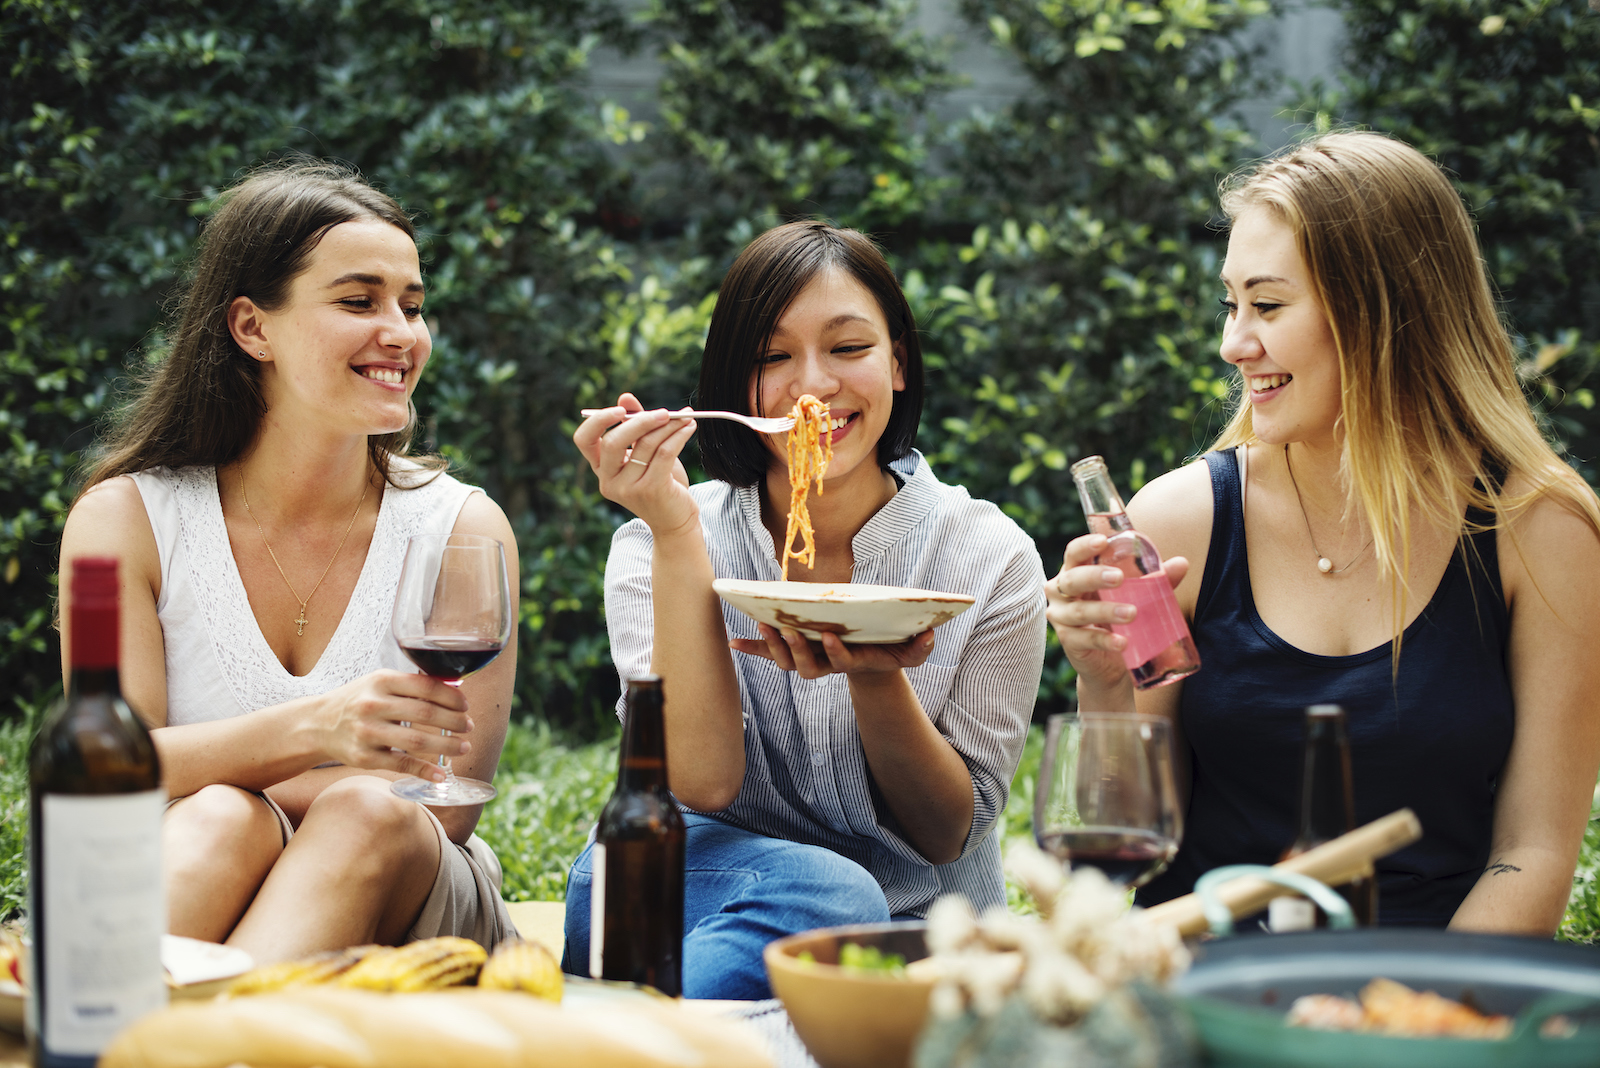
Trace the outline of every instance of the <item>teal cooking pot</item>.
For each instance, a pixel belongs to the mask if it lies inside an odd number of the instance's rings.
[[[1539,939],[1452,932],[1438,929],[1370,928],[1222,938],[1199,945],[1194,966],[1171,986],[1191,1012],[1211,1066],[1224,1068],[1590,1068],[1600,1065],[1600,949]],[[1375,1034],[1322,1031],[1285,1025],[1284,1018],[1295,998],[1314,993],[1351,997],[1376,976],[1392,979],[1418,990],[1431,990],[1489,1013],[1514,1016],[1514,1030],[1510,1038],[1495,1041],[1440,1038],[1400,1038]],[[1539,1025],[1561,1013],[1576,1030],[1567,1037],[1543,1037]],[[1324,907],[1335,917],[1343,903],[1336,897]],[[1237,874],[1264,874],[1254,868]]]

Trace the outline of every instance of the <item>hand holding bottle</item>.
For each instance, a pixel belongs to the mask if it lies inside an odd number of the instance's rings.
[[[1100,457],[1091,457],[1073,466],[1091,533],[1068,544],[1062,571],[1046,584],[1048,615],[1072,664],[1084,680],[1107,690],[1118,688],[1130,674],[1135,688],[1143,689],[1181,679],[1199,668],[1199,659],[1172,592],[1187,572],[1187,561],[1179,557],[1163,562],[1151,541],[1133,528]]]
[[[1128,640],[1111,628],[1132,621],[1137,615],[1136,607],[1101,598],[1101,592],[1121,586],[1125,577],[1120,568],[1097,563],[1096,558],[1107,550],[1107,536],[1089,533],[1072,540],[1067,546],[1060,571],[1045,583],[1047,617],[1076,672],[1111,687],[1121,683],[1129,673],[1121,654]],[[1161,563],[1172,587],[1176,588],[1188,572],[1188,560],[1174,556]]]

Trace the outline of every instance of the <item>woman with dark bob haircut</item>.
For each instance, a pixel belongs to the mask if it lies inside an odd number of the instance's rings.
[[[701,409],[782,416],[806,393],[829,404],[833,459],[810,506],[816,538],[815,568],[791,564],[790,581],[902,586],[969,594],[975,606],[951,622],[897,645],[850,644],[829,633],[819,642],[756,623],[716,597],[713,579],[778,580],[790,490],[784,440],[726,422],[644,409],[631,393],[582,424],[574,436],[606,495],[639,517],[617,531],[607,564],[606,605],[613,655],[622,680],[652,672],[665,680],[669,785],[689,813],[682,992],[694,998],[770,997],[760,953],[776,937],[820,926],[921,916],[940,892],[964,892],[979,908],[1005,901],[995,825],[1004,809],[1037,689],[1043,654],[1042,566],[1030,539],[998,509],[938,480],[913,446],[921,408],[922,359],[913,315],[887,262],[866,236],[818,222],[796,222],[767,231],[740,255],[723,282],[708,334],[697,395]],[[592,846],[574,864],[568,881],[566,968],[587,971]],[[710,481],[690,486],[679,456],[696,430]]]
[[[457,689],[415,671],[390,635],[389,621],[409,535],[466,532],[501,540],[516,590],[516,553],[508,523],[497,504],[444,473],[442,461],[407,457],[416,416],[410,400],[432,351],[412,222],[397,203],[340,166],[301,160],[261,169],[222,195],[203,227],[190,279],[176,302],[163,358],[123,411],[66,522],[61,557],[112,556],[120,559],[123,691],[152,731],[171,802],[162,832],[170,932],[246,948],[260,964],[353,945],[455,934],[491,945],[513,931],[499,894],[500,868],[493,852],[474,833],[479,807],[430,810],[390,794],[391,781],[406,774],[441,779],[435,758],[447,752],[463,776],[493,777],[509,712],[515,656],[510,650]]]

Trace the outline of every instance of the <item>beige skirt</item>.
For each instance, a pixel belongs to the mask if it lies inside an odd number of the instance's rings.
[[[440,862],[433,887],[407,937],[407,942],[448,935],[468,938],[490,949],[504,939],[516,937],[517,933],[501,897],[502,871],[495,852],[474,833],[462,846],[453,842],[433,812],[422,806],[437,834],[440,846]],[[285,846],[294,834],[294,827],[281,807],[264,793],[252,792],[271,809],[278,819]]]

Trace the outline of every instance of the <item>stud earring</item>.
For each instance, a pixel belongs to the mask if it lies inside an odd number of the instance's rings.
[[[260,351],[259,350],[258,359],[262,360],[266,359],[266,354],[264,350]]]

